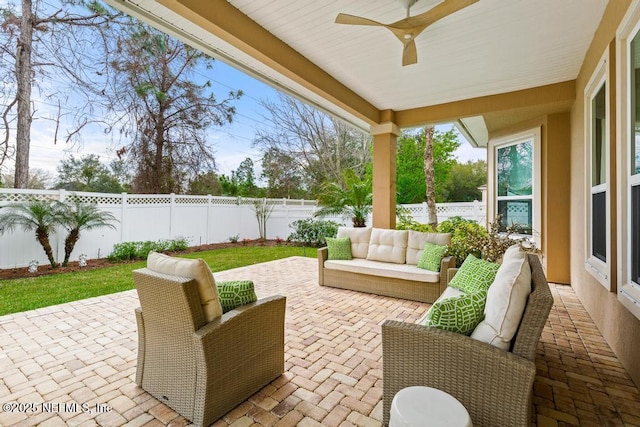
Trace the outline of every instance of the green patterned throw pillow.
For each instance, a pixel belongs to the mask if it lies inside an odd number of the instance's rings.
[[[448,250],[448,247],[434,244],[429,242],[426,242],[421,256],[417,264],[418,268],[424,269],[436,272],[440,272],[441,262]]]
[[[343,238],[326,238],[327,245],[328,249],[328,260],[352,260],[351,245],[351,241],[349,237],[345,237]]]
[[[254,285],[252,281],[242,280],[238,281],[222,281],[216,282],[219,298],[224,314],[229,311],[242,305],[257,301],[257,297],[254,290]]]
[[[487,294],[485,290],[475,292],[445,299],[435,302],[428,312],[424,322],[424,325],[466,335],[470,335],[476,327],[483,320]]]
[[[500,264],[498,264],[479,259],[473,255],[469,254],[451,281],[448,285],[461,291],[467,294],[481,290],[487,290],[494,280]]]

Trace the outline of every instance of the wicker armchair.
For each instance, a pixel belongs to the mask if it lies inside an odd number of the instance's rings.
[[[385,426],[389,421],[389,413],[393,396],[402,388],[418,385],[433,387],[451,394],[463,404],[471,416],[474,427],[491,426],[529,426],[532,420],[532,390],[536,373],[535,360],[536,347],[553,303],[553,298],[537,255],[529,255],[529,261],[532,272],[532,288],[523,317],[512,343],[511,351],[505,351],[463,335],[424,326],[388,320],[382,325],[383,355],[383,410]]]
[[[285,297],[277,296],[262,299],[227,312],[221,317],[206,324],[200,302],[195,280],[157,273],[146,268],[134,271],[133,275],[141,306],[135,310],[139,342],[136,378],[137,384],[161,401],[197,425],[209,425],[269,383],[284,371],[284,333]]]

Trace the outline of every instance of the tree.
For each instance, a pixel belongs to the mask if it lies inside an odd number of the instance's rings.
[[[120,193],[126,190],[125,184],[120,182],[118,175],[123,176],[122,165],[119,161],[112,162],[113,167],[119,172],[117,173],[113,172],[101,162],[99,156],[92,154],[77,158],[72,156],[61,161],[57,169],[58,174],[58,178],[54,188],[72,191],[84,191],[110,193]]]
[[[424,163],[426,195],[426,199],[428,214],[428,219],[427,223],[434,228],[437,226],[437,220],[435,182],[433,147],[434,126],[428,126],[424,128],[425,138]]]
[[[43,189],[50,188],[53,181],[51,173],[43,169],[37,168],[31,168],[29,172],[28,180],[26,188],[29,189]],[[14,172],[9,170],[2,178],[7,188],[13,188],[14,178]]]
[[[270,148],[263,153],[262,164],[262,177],[266,179],[267,183],[267,197],[302,198],[306,197],[306,192],[302,186],[303,180],[302,174],[299,166],[291,156],[284,153],[275,148]]]
[[[444,202],[469,202],[481,199],[482,195],[478,187],[486,183],[487,179],[487,164],[482,159],[474,162],[469,162],[462,164],[456,162],[453,166],[449,175],[443,186],[442,197]]]
[[[365,227],[368,216],[372,210],[372,188],[371,181],[367,179],[364,180],[358,177],[354,171],[347,170],[343,173],[344,189],[338,182],[328,182],[323,185],[319,198],[321,207],[313,216],[343,215],[349,217],[352,221],[353,227]]]
[[[60,118],[64,115],[72,115],[73,127],[67,131],[66,142],[78,137],[78,131],[92,121],[91,116],[95,95],[100,93],[103,86],[99,82],[106,63],[107,54],[100,47],[100,40],[107,40],[100,33],[117,15],[97,1],[67,0],[54,6],[43,1],[21,0],[21,9],[18,13],[13,6],[1,7],[0,51],[3,67],[3,80],[12,82],[13,88],[3,93],[5,100],[1,113],[3,137],[0,143],[0,165],[15,153],[15,188],[27,188],[29,178],[29,157],[32,121],[36,112],[32,107],[32,91],[34,84],[40,91],[40,105],[57,106],[56,131],[52,139],[55,144],[60,128]],[[63,113],[63,107],[67,102],[68,94],[67,87],[82,87],[82,93],[86,94],[85,103]],[[15,119],[16,124],[15,147],[12,146],[11,125]],[[47,79],[55,81],[55,85],[46,84]]]
[[[230,104],[242,95],[241,91],[231,91],[223,101],[217,101],[210,79],[197,84],[196,68],[203,64],[210,70],[213,65],[213,59],[174,38],[159,32],[142,23],[131,27],[117,41],[118,50],[121,54],[112,64],[118,78],[113,83],[113,88],[127,87],[131,90],[115,97],[111,108],[116,113],[121,113],[121,127],[124,134],[133,140],[124,149],[127,156],[137,167],[133,184],[134,191],[142,193],[158,193],[179,192],[186,177],[194,178],[201,171],[215,169],[215,161],[212,148],[207,142],[207,131],[214,125],[220,126],[232,120],[236,109]]]
[[[199,174],[193,179],[189,181],[188,193],[195,195],[222,195],[222,186],[220,179],[216,173],[212,171],[209,171],[204,173]]]
[[[57,220],[68,232],[64,242],[64,258],[62,266],[67,266],[69,260],[72,252],[80,236],[81,231],[105,227],[115,229],[115,226],[111,223],[118,220],[109,212],[100,210],[96,205],[82,203],[79,199],[75,198],[71,203],[58,202],[57,209]]]
[[[238,167],[235,172],[231,173],[235,175],[236,181],[239,187],[239,195],[248,197],[256,195],[257,191],[257,187],[255,183],[255,179],[254,164],[251,158],[246,158],[242,161]]]
[[[278,102],[262,101],[261,105],[269,112],[265,119],[265,127],[258,130],[254,144],[262,150],[263,156],[271,151],[289,157],[296,166],[302,172],[303,184],[314,196],[318,194],[324,182],[335,182],[342,185],[343,172],[348,169],[354,171],[357,176],[363,177],[367,165],[371,160],[371,139],[369,135],[345,124],[345,123],[295,99],[281,94]]]
[[[410,131],[402,134],[398,139],[396,168],[397,204],[419,203],[426,201],[426,190],[424,165],[425,133],[421,132]],[[451,168],[456,162],[454,154],[460,144],[453,128],[445,132],[435,131],[433,137],[434,175],[435,182],[436,202],[443,202],[443,186],[451,172]]]
[[[12,232],[17,228],[20,228],[26,232],[35,231],[36,240],[41,244],[52,267],[57,269],[58,265],[54,258],[49,237],[59,222],[58,219],[56,204],[52,201],[40,200],[35,200],[27,202],[10,204],[0,209],[0,235],[7,231]]]

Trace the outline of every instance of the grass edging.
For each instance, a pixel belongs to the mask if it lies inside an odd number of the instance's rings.
[[[80,271],[0,281],[0,316],[103,295],[129,290],[134,288],[131,272],[146,265],[146,260],[134,263],[118,264],[107,267],[84,271]],[[292,246],[246,246],[205,251],[176,255],[185,258],[203,258],[214,272],[295,256],[317,257],[317,249]]]

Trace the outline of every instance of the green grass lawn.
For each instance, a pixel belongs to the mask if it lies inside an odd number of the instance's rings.
[[[133,263],[121,264],[93,270],[47,275],[43,276],[1,281],[0,286],[0,315],[10,314],[82,299],[128,290],[134,288],[131,272],[135,269],[145,267],[146,261]],[[186,258],[202,258],[208,263],[213,272],[221,271],[243,266],[294,256],[317,257],[317,249],[288,246],[248,246],[213,250],[180,255]]]

